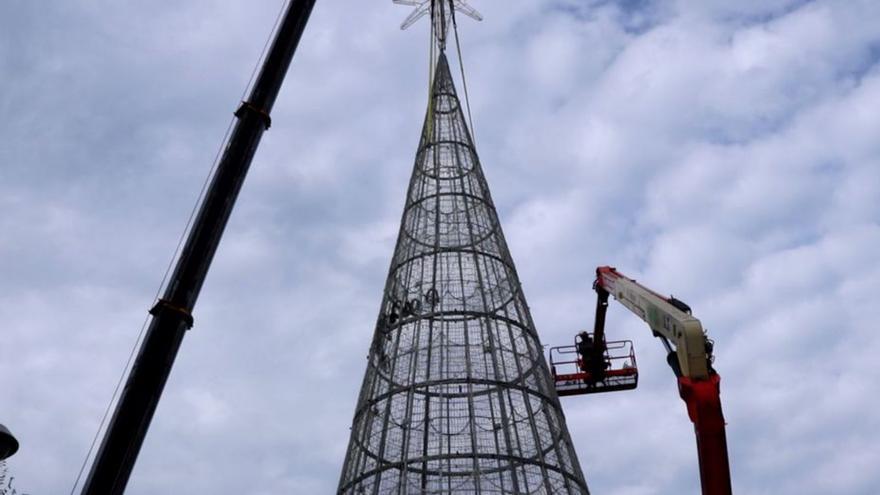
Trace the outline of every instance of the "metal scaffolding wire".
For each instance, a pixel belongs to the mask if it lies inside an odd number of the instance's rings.
[[[453,82],[445,54],[441,51],[396,245],[368,359],[368,365],[354,417],[350,441],[338,490],[339,494],[589,494],[543,354],[543,350],[528,309]]]

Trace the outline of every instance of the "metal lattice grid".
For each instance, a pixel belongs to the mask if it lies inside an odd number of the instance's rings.
[[[338,490],[340,494],[441,493],[522,494],[588,494],[587,489],[543,354],[452,80],[445,55],[441,52],[436,68],[432,93],[405,205],[402,222],[369,355],[367,369],[354,416],[352,432]]]

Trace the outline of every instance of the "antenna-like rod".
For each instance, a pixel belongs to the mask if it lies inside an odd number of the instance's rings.
[[[150,312],[153,317],[82,491],[82,495],[121,495],[124,491],[185,333],[194,324],[191,314],[240,189],[263,133],[270,125],[270,113],[316,0],[291,0],[248,99],[234,113],[238,119],[231,134],[163,296]]]

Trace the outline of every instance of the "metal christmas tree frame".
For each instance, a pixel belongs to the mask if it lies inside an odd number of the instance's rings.
[[[447,59],[441,44],[428,109],[414,165],[398,237],[369,354],[367,369],[355,412],[351,436],[338,490],[341,494],[464,493],[497,494],[588,494],[587,488],[567,428],[536,330],[528,309],[451,76]]]

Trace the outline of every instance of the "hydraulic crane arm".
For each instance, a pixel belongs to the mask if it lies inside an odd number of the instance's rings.
[[[606,266],[597,268],[596,291],[606,291],[649,325],[655,336],[659,336],[674,344],[679,368],[676,374],[698,380],[707,379],[710,373],[711,345],[704,332],[699,320],[691,316],[689,307],[680,301],[662,296],[639,284],[634,280],[627,278],[611,267]]]
[[[598,267],[595,288],[601,301],[606,301],[609,294],[647,323],[655,335],[662,339],[670,352],[668,360],[678,379],[679,392],[687,407],[689,417],[694,425],[697,443],[702,490],[703,495],[728,495],[732,493],[725,427],[720,398],[720,377],[712,367],[713,344],[707,337],[699,321],[690,314],[690,307],[673,297],[665,297],[624,276],[611,267]],[[596,334],[605,333],[599,327],[604,325],[604,308],[600,303],[601,319],[597,309]]]

